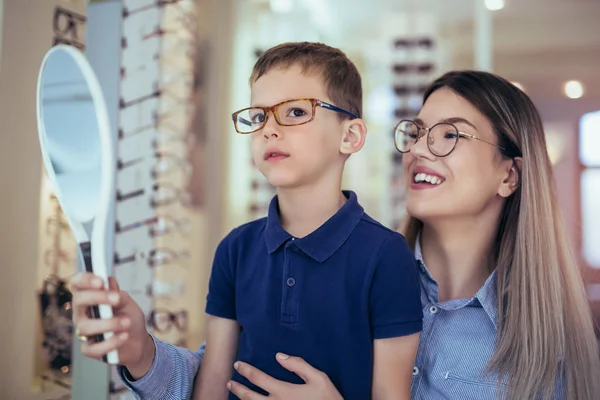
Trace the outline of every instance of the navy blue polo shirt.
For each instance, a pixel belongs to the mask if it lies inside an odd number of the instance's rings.
[[[217,247],[209,287],[206,310],[210,315],[237,320],[241,327],[237,359],[249,363],[277,379],[294,383],[303,383],[300,377],[280,366],[275,357],[277,352],[302,357],[311,365],[327,374],[346,400],[370,398],[372,380],[373,340],[414,334],[422,329],[422,316],[419,277],[415,259],[403,236],[385,227],[368,216],[359,204],[355,192],[343,192],[348,199],[338,212],[316,230],[304,238],[294,238],[281,227],[276,196],[271,200],[267,217],[243,225],[230,232]],[[263,394],[268,394],[235,372],[232,378]],[[229,399],[238,399],[231,393]]]

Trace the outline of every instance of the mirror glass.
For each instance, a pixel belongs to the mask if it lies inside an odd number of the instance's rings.
[[[43,68],[40,81],[40,106],[39,115],[41,119],[42,138],[45,143],[47,168],[53,170],[57,193],[66,212],[80,222],[90,221],[96,213],[100,201],[101,173],[102,173],[100,135],[95,104],[94,100],[102,96],[92,93],[82,68],[88,62],[83,54],[58,49],[49,55]]]

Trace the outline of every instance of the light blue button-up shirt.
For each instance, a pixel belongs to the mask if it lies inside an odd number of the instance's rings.
[[[497,399],[497,389],[506,389],[503,384],[498,385],[496,375],[486,373],[486,366],[494,351],[497,329],[497,307],[496,272],[492,273],[474,297],[440,302],[438,292],[438,285],[424,264],[419,241],[416,242],[415,255],[421,274],[421,296],[424,317],[422,330],[413,376],[411,399]]]
[[[438,294],[438,285],[427,269],[423,261],[419,240],[416,241],[415,255],[420,269],[421,291],[424,319],[413,375],[411,399],[416,400],[454,399],[461,400],[497,400],[498,389],[504,395],[506,387],[504,383],[499,384],[495,374],[487,373],[487,365],[494,351],[497,331],[497,306],[496,273],[492,273],[474,297],[440,302]],[[133,382],[128,379],[123,368],[118,368],[124,384],[129,387],[138,399],[161,400],[180,400],[190,398],[193,388],[193,380],[204,356],[204,345],[196,352],[176,347],[168,343],[155,339],[156,348],[155,359],[149,372],[140,380]],[[564,399],[564,386],[558,382],[557,393],[552,399]]]

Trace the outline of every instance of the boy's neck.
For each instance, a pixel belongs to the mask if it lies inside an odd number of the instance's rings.
[[[341,190],[340,185],[332,185],[329,181],[327,185],[317,185],[286,189],[278,188],[277,192],[280,218],[283,229],[296,238],[301,238],[306,236],[316,230],[337,212],[344,204],[347,200]]]

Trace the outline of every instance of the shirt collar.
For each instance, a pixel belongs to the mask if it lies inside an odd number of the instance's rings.
[[[319,262],[323,262],[337,251],[347,239],[353,231],[364,214],[364,210],[358,202],[356,194],[351,191],[343,191],[343,193],[348,200],[345,203],[335,214],[315,231],[303,238],[299,239],[295,239],[295,243],[302,251],[315,260]],[[270,254],[276,251],[283,243],[292,238],[290,234],[282,228],[279,214],[278,199],[276,195],[270,202],[265,231],[265,237],[267,249]]]
[[[490,275],[482,287],[478,291],[473,298],[468,301],[459,303],[463,306],[474,305],[479,304],[484,310],[497,330],[497,316],[498,312],[497,295],[497,274],[495,269]],[[421,235],[419,231],[416,239],[414,253],[420,272],[422,286],[426,291],[426,295],[430,301],[439,302],[438,291],[438,285],[437,283],[425,265],[422,254],[420,241]]]

